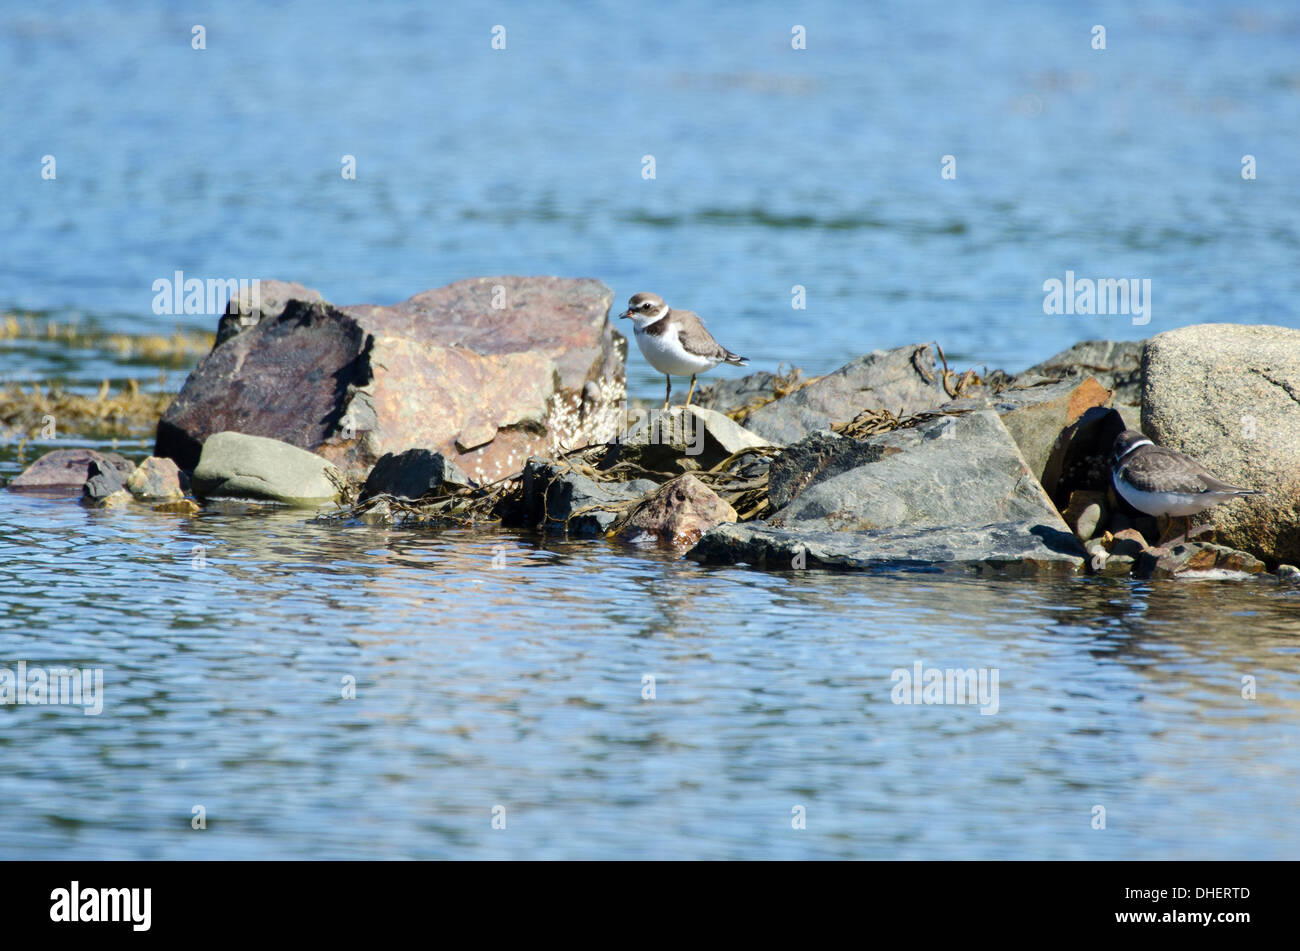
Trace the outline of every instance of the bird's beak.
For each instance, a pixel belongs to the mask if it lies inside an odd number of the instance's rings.
[[[628,318],[632,315],[630,309],[618,315],[620,319],[624,318]]]

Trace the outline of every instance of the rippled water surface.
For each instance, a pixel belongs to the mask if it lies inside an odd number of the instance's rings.
[[[232,3],[198,14],[148,2],[78,9],[0,4],[0,308],[123,334],[212,328],[216,319],[152,314],[154,279],[186,276],[299,279],[338,303],[391,302],[465,276],[510,273],[600,277],[622,299],[646,289],[701,312],[724,343],[763,370],[787,361],[821,373],[873,348],[939,339],[954,362],[1020,369],[1084,337],[1132,338],[1202,320],[1300,325],[1296,169],[1300,167],[1300,14],[1290,2],[1128,5],[826,4],[539,4],[490,10],[475,5]],[[706,569],[654,550],[490,532],[392,530],[313,524],[303,512],[208,509],[195,518],[108,511],[0,492],[0,665],[103,668],[105,709],[97,717],[63,706],[0,706],[0,856],[337,858],[516,857],[1296,858],[1300,844],[1300,590],[1270,583],[1047,581]],[[157,372],[112,350],[0,339],[0,382],[61,379],[77,389]],[[1044,316],[1042,282],[1066,273],[1152,279],[1152,319]],[[892,671],[928,667],[997,670],[999,708],[891,703]],[[0,481],[41,452],[78,439],[0,445]],[[663,383],[633,352],[628,374],[633,396],[657,398]],[[1092,24],[1107,25],[1108,50],[1090,49]],[[207,51],[189,48],[193,23],[207,26]],[[793,23],[807,27],[808,50],[789,48]],[[357,157],[356,181],[339,176],[341,156]],[[507,50],[489,47],[496,23],[508,28]],[[957,179],[940,179],[942,156],[956,156]],[[791,309],[792,286],[807,288],[807,310]],[[39,177],[45,154],[57,157],[56,180]],[[1240,177],[1244,154],[1256,157],[1257,179]],[[118,447],[140,459],[148,442]]]

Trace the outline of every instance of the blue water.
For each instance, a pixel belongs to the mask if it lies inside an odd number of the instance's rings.
[[[647,289],[701,313],[722,342],[765,370],[784,362],[822,373],[869,349],[938,339],[954,362],[1017,370],[1088,336],[1132,339],[1195,322],[1299,323],[1300,11],[1291,4],[944,4],[498,5],[231,3],[197,15],[149,2],[114,7],[0,3],[0,308],[126,333],[214,328],[215,317],[154,315],[152,281],[169,277],[298,279],[337,303],[392,302],[463,277],[492,274],[594,276],[623,298]],[[298,513],[109,513],[0,493],[0,666],[76,664],[105,670],[105,712],[94,718],[65,707],[0,706],[0,856],[165,857],[1295,857],[1300,796],[1300,594],[1266,583],[1030,582],[703,569],[667,554],[600,542],[549,542],[523,535],[321,527]],[[915,664],[1000,670],[1000,711],[890,703],[891,671]],[[1044,315],[1043,283],[1066,274],[1152,280],[1152,319]],[[151,377],[108,352],[0,341],[0,381]],[[628,371],[633,396],[656,398],[663,382],[633,352]],[[8,478],[36,453],[0,446],[0,476]],[[1093,24],[1107,27],[1107,50],[1090,48]],[[807,28],[807,50],[790,49],[794,24]],[[190,48],[193,24],[205,25],[207,50]],[[193,806],[207,808],[208,829],[190,829]],[[342,677],[356,677],[357,699],[341,699]],[[490,48],[495,24],[506,26],[506,50]],[[793,285],[806,287],[807,309],[791,308]],[[57,178],[41,179],[42,156],[55,156]],[[340,176],[343,155],[356,157],[356,180]],[[956,158],[956,179],[939,176],[945,154]]]

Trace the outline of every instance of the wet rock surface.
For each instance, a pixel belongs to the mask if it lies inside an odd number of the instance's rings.
[[[361,502],[378,495],[387,495],[410,501],[447,486],[464,488],[470,486],[470,480],[458,467],[441,454],[425,449],[411,449],[401,453],[391,453],[381,457],[368,476],[359,496]]]
[[[225,432],[214,434],[205,442],[199,463],[193,474],[193,489],[201,498],[227,498],[269,500],[293,505],[312,506],[335,500],[339,492],[330,474],[340,478],[338,469],[321,457],[281,441],[241,433]]]
[[[627,540],[652,538],[677,547],[689,547],[697,542],[704,532],[722,523],[734,523],[737,518],[735,510],[716,493],[689,473],[666,482],[651,493],[626,522],[620,533]]]
[[[116,453],[103,453],[89,448],[75,448],[50,451],[36,460],[10,482],[7,487],[14,490],[61,495],[80,494],[83,486],[92,475],[91,469],[92,465],[98,466],[97,472],[109,467],[118,470],[123,481],[135,468],[135,463]]]

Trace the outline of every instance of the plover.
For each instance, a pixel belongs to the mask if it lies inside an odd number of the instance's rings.
[[[696,375],[711,369],[723,362],[739,366],[747,366],[747,358],[739,356],[720,345],[707,330],[699,316],[695,312],[671,309],[656,293],[638,293],[629,300],[628,310],[619,317],[633,319],[636,340],[643,355],[656,370],[665,374],[667,382],[664,410],[668,409],[671,392],[671,375],[691,375],[691,384],[686,403],[690,404],[696,382]]]
[[[1232,485],[1216,477],[1195,460],[1184,454],[1158,446],[1138,431],[1124,430],[1116,437],[1111,454],[1112,480],[1119,495],[1141,512],[1154,516],[1182,516],[1185,520],[1184,541],[1190,537],[1190,516],[1237,496],[1261,494],[1257,491]]]

